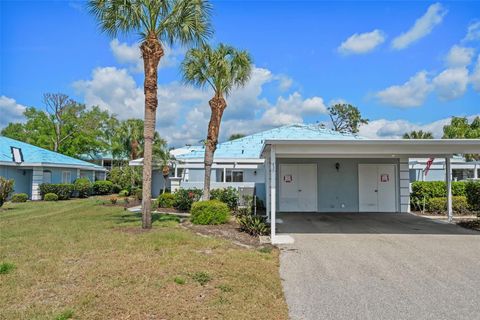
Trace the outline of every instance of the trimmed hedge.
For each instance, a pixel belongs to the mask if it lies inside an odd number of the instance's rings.
[[[208,225],[214,225],[226,223],[230,218],[230,210],[226,204],[220,201],[216,200],[210,200],[206,201],[201,201],[193,203],[191,210],[191,221],[193,224]]]
[[[175,194],[167,193],[162,193],[164,194],[160,194],[157,200],[158,206],[158,207],[163,208],[172,208],[174,207],[176,202],[176,198]]]
[[[44,195],[44,201],[58,201],[59,199],[59,198],[56,194],[52,193],[48,193]]]
[[[191,209],[193,203],[198,201],[202,195],[203,191],[199,189],[178,189],[174,194],[176,198],[176,199],[174,207],[179,210],[188,211]]]
[[[441,214],[447,212],[447,199],[444,197],[437,197],[435,198],[430,198],[426,204],[426,208],[425,208],[427,212],[437,213]],[[452,208],[454,213],[459,214],[466,214],[470,213],[470,207],[465,196],[453,196],[452,199]]]
[[[28,195],[25,193],[17,193],[19,194],[14,194],[11,199],[11,202],[17,203],[26,202],[28,199]]]
[[[74,185],[74,191],[78,192],[78,197],[81,198],[86,198],[91,195],[92,191],[92,184],[89,179],[85,178],[79,178],[75,180]]]
[[[466,187],[467,200],[472,210],[480,212],[480,181],[471,181],[467,182]]]
[[[234,210],[238,207],[239,194],[237,189],[232,187],[227,187],[229,188],[221,189],[214,189],[210,191],[210,199],[213,200],[218,200],[226,204],[227,204],[230,209],[230,210]]]
[[[72,184],[49,184],[45,183],[40,185],[40,192],[43,199],[45,195],[49,193],[53,193],[57,195],[58,196],[58,200],[69,200],[74,190],[74,185]]]
[[[111,194],[114,190],[117,187],[115,186],[114,186],[113,182],[106,180],[98,180],[100,181],[95,181],[93,185],[93,190],[94,194],[99,195],[104,195]]]

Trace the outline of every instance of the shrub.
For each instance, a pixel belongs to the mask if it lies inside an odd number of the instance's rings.
[[[94,194],[99,195],[104,195],[111,194],[114,190],[114,185],[111,181],[105,180],[98,180],[100,181],[95,181],[93,185],[93,190]]]
[[[136,189],[134,193],[136,199],[138,200],[142,200],[143,196],[143,190],[141,189]]]
[[[239,194],[237,189],[232,187],[227,187],[229,188],[221,189],[215,189],[211,190],[210,195],[210,199],[213,200],[218,200],[228,205],[228,206],[231,210],[235,210],[238,206]]]
[[[443,213],[447,211],[447,199],[444,197],[436,197],[434,198],[430,198],[426,204],[426,211],[434,213]],[[465,214],[470,212],[468,203],[466,197],[462,196],[453,196],[452,199],[452,208],[454,213],[461,214]]]
[[[168,193],[164,193],[160,195],[159,196],[157,200],[158,202],[158,207],[163,208],[173,208],[175,205],[176,200],[176,196],[174,194]]]
[[[226,223],[230,217],[230,210],[226,204],[217,200],[211,200],[207,201],[203,201],[197,202],[192,205],[191,212],[191,222],[195,224],[208,225],[213,225]]]
[[[262,217],[258,216],[248,215],[242,215],[244,216],[240,216],[237,220],[240,226],[241,230],[254,236],[265,235],[269,234],[269,228]]]
[[[7,262],[4,262],[0,263],[0,274],[7,274],[14,270],[17,267],[12,263]]]
[[[11,201],[16,203],[25,202],[28,200],[28,195],[25,193],[17,193],[19,194],[14,194],[11,199]]]
[[[175,197],[175,203],[174,207],[180,210],[187,211],[191,209],[193,203],[199,200],[202,194],[202,190],[198,189],[179,189],[174,193]]]
[[[472,210],[480,212],[480,181],[469,181],[466,185],[466,195],[468,203],[470,206]]]
[[[9,197],[13,191],[14,187],[14,181],[13,179],[9,180],[4,178],[5,177],[0,177],[0,207],[3,206],[4,203]]]
[[[128,165],[124,165],[126,166],[112,168],[108,174],[108,180],[121,187],[118,189],[126,189],[130,191],[136,186],[142,185],[142,167],[133,167]]]
[[[58,201],[59,199],[59,197],[54,193],[48,193],[44,195],[44,200],[47,201]]]
[[[86,198],[91,195],[92,191],[92,185],[89,179],[85,178],[79,178],[75,180],[74,185],[74,190],[78,193],[78,197],[82,198]]]
[[[427,204],[431,198],[437,198],[446,197],[447,193],[446,188],[446,182],[442,181],[417,181],[412,183],[411,203],[414,209],[419,210],[423,209],[423,204],[427,205]],[[462,181],[452,181],[452,196],[466,196],[466,183]]]
[[[72,184],[41,184],[40,186],[40,190],[42,197],[48,193],[53,193],[57,195],[58,196],[58,200],[66,200],[70,199],[71,195],[74,190],[74,185]]]
[[[111,204],[115,205],[117,202],[117,198],[115,197],[111,197],[110,200]]]
[[[193,274],[192,278],[203,286],[204,285],[210,281],[212,280],[212,278],[208,273],[204,272],[195,272],[197,273]]]
[[[181,277],[178,276],[174,278],[174,282],[177,284],[183,285],[184,283],[185,285],[185,279]]]
[[[128,197],[129,195],[129,194],[128,190],[121,190],[118,194],[119,197]]]

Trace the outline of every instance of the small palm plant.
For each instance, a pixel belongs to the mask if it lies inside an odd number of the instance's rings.
[[[190,49],[186,54],[185,59],[182,64],[183,74],[185,82],[202,88],[209,87],[213,90],[214,96],[209,102],[211,113],[208,129],[207,138],[205,142],[205,171],[203,199],[207,201],[210,197],[210,187],[211,169],[219,135],[221,121],[223,113],[227,106],[227,103],[225,99],[234,88],[245,86],[250,77],[252,68],[252,61],[248,52],[238,50],[233,47],[224,44],[220,44],[217,48],[212,48],[208,45],[204,45],[199,48]]]
[[[177,43],[184,45],[197,45],[202,43],[211,35],[210,16],[211,7],[208,0],[90,0],[88,4],[90,12],[94,15],[100,26],[101,30],[114,37],[119,33],[128,34],[134,32],[139,34],[142,42],[140,47],[144,65],[145,79],[144,83],[145,103],[143,188],[142,215],[142,228],[152,228],[151,210],[152,148],[154,137],[156,117],[156,111],[158,103],[157,93],[158,67],[160,61],[164,54],[164,44],[173,45]]]
[[[421,130],[417,131],[416,132],[415,130],[408,133],[406,133],[403,135],[403,139],[432,139],[434,138],[432,133],[430,132]]]

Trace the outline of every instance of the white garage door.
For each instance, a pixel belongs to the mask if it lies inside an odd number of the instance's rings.
[[[397,212],[396,181],[396,166],[393,164],[359,164],[359,211],[364,212]]]
[[[279,211],[286,212],[313,212],[317,211],[317,164],[280,164],[279,190]]]

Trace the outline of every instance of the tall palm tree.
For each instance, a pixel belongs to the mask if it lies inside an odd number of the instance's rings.
[[[214,154],[217,144],[222,116],[227,104],[225,99],[234,88],[244,86],[250,78],[252,67],[252,61],[250,55],[245,51],[240,51],[230,46],[221,43],[218,47],[212,49],[209,45],[204,45],[199,48],[190,49],[186,54],[185,59],[182,64],[183,74],[185,82],[200,87],[209,87],[213,90],[214,96],[209,102],[211,113],[208,129],[207,138],[205,142],[205,156],[204,160],[205,168],[203,199],[208,200],[210,196],[210,186],[211,170]]]
[[[142,220],[142,228],[152,228],[151,211],[152,148],[155,130],[156,112],[158,101],[157,95],[158,65],[164,54],[164,44],[171,45],[177,43],[184,45],[196,45],[202,43],[211,35],[210,16],[211,6],[207,0],[90,0],[88,4],[90,12],[97,18],[101,30],[114,37],[119,33],[128,34],[134,32],[138,33],[141,38],[140,50],[144,62],[145,82],[144,80],[145,107],[144,138],[145,142],[144,153],[143,180]]]
[[[427,131],[420,130],[416,131],[415,130],[408,133],[406,133],[403,135],[403,139],[432,139],[434,138],[432,133]]]
[[[140,119],[129,119],[121,122],[112,139],[112,153],[114,157],[127,158],[131,160],[137,159],[141,153],[140,149],[144,142],[143,132],[144,126],[144,122]]]

